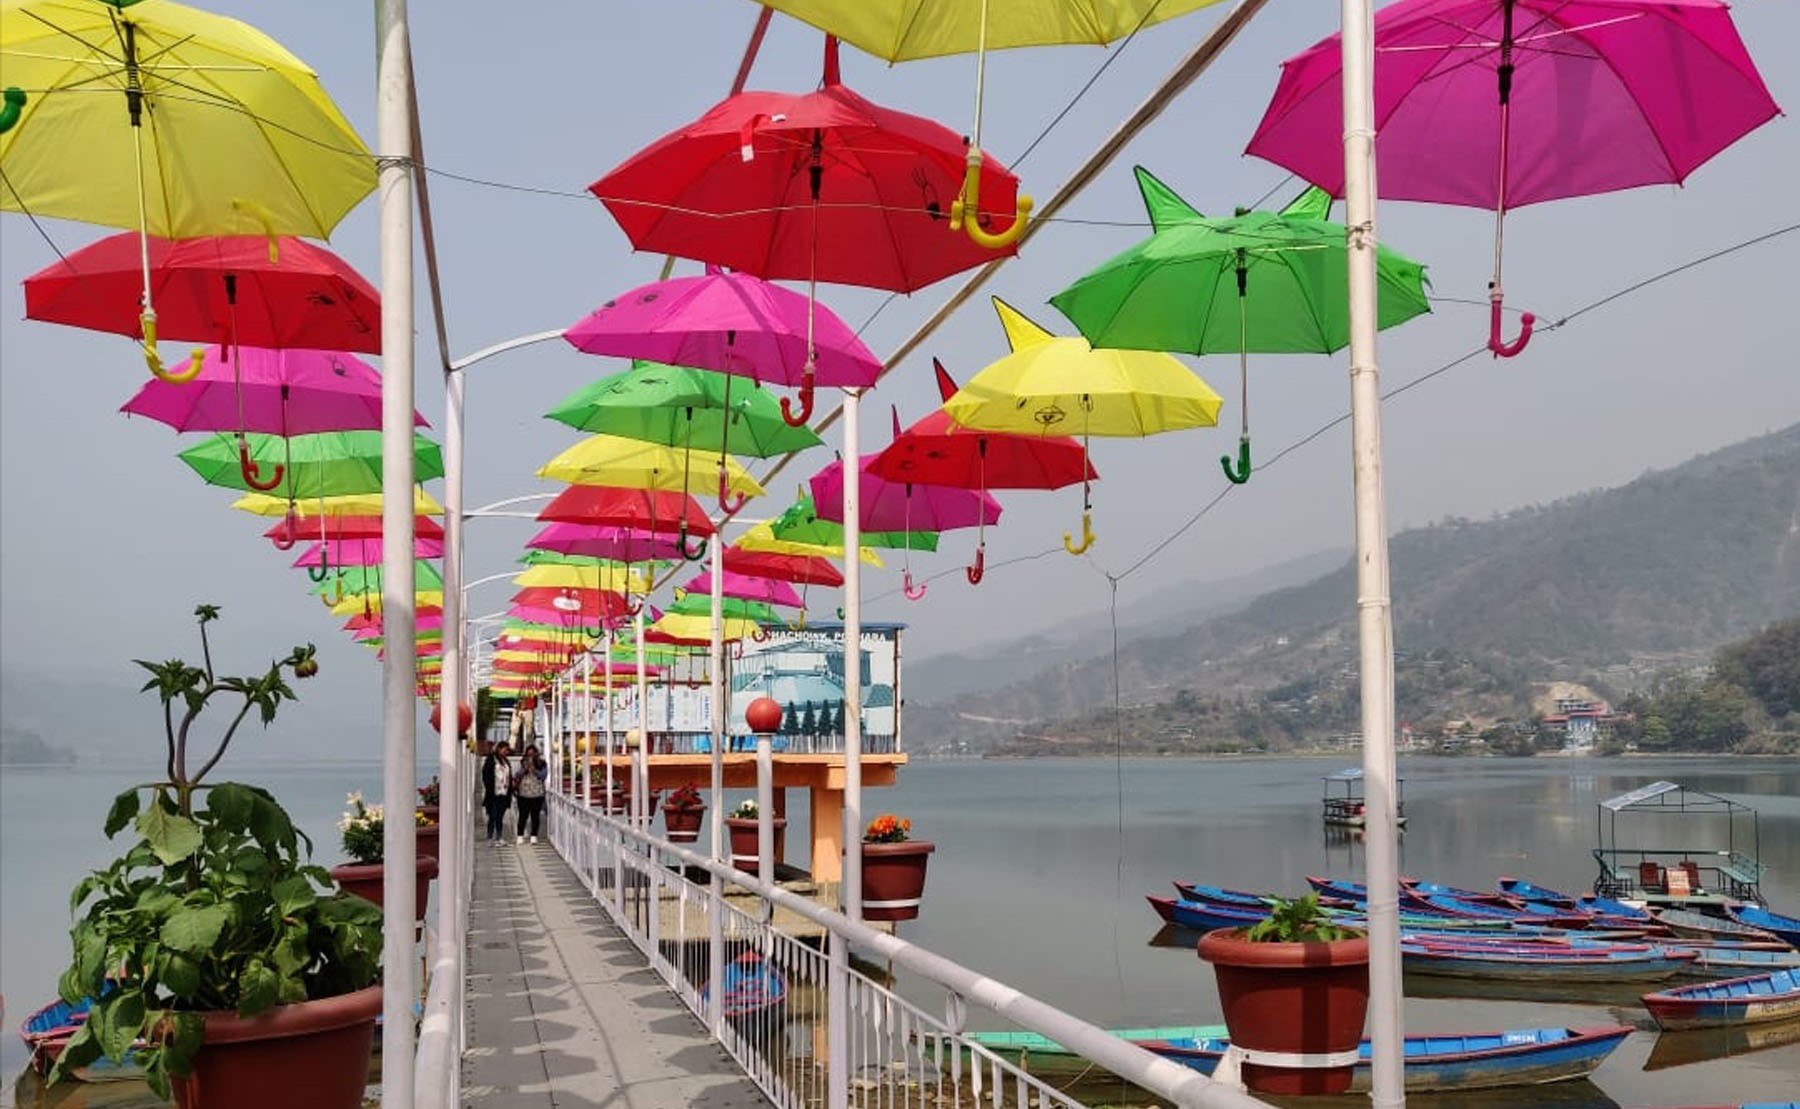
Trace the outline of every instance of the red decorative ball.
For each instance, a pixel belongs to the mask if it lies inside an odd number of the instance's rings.
[[[459,735],[466,733],[470,730],[473,722],[473,711],[468,703],[460,703],[458,709]],[[441,731],[442,707],[441,702],[433,706],[429,719],[430,723],[434,730]]]
[[[775,733],[781,728],[784,712],[782,706],[775,700],[765,696],[756,699],[750,703],[746,710],[746,720],[751,733]]]

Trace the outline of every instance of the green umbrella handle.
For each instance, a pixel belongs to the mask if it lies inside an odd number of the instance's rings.
[[[684,523],[680,531],[676,545],[678,551],[686,561],[696,562],[705,557],[707,550],[707,541],[703,538],[699,539],[699,546],[691,552],[688,546],[689,534]]]
[[[323,583],[330,574],[330,569],[322,563],[317,567],[308,567],[307,572],[309,579],[315,583]]]
[[[266,492],[281,485],[286,475],[286,467],[280,463],[274,464],[272,477],[266,482],[260,478],[261,468],[251,456],[248,440],[240,438],[239,445],[239,456],[241,475],[246,483],[255,490]]]
[[[17,124],[27,99],[23,90],[15,86],[6,88],[0,98],[0,133],[5,133]]]
[[[1245,436],[1240,438],[1239,450],[1235,470],[1230,456],[1221,456],[1220,461],[1223,472],[1232,484],[1241,485],[1247,482],[1251,476],[1252,466],[1249,437]]]

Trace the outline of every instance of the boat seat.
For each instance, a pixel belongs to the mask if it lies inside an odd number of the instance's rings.
[[[1695,892],[1695,888],[1690,884],[1688,871],[1684,868],[1677,868],[1666,871],[1667,895],[1677,897],[1687,897]]]
[[[1690,891],[1694,893],[1702,893],[1702,885],[1700,877],[1698,864],[1691,860],[1683,860],[1679,865],[1680,871],[1685,874]]]
[[[1648,892],[1663,892],[1665,888],[1665,881],[1663,868],[1653,861],[1646,860],[1639,863],[1639,871],[1638,882],[1642,889]]]

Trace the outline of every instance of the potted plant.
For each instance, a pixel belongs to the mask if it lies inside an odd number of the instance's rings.
[[[416,811],[417,835],[416,856],[427,857],[438,858],[439,830],[441,790],[439,777],[434,775],[430,782],[416,790],[421,801]]]
[[[328,874],[346,892],[365,899],[379,906],[383,904],[384,858],[384,812],[381,805],[367,805],[359,792],[351,792],[346,799],[352,807],[343,814],[338,824],[343,849],[353,862],[333,867]],[[423,921],[429,894],[429,882],[438,875],[435,856],[415,854],[415,921]],[[423,816],[414,812],[415,827],[423,827]]]
[[[1363,932],[1338,925],[1320,906],[1316,893],[1294,900],[1276,899],[1268,919],[1249,927],[1209,931],[1198,943],[1198,957],[1212,963],[1232,1045],[1253,1052],[1340,1057],[1342,1065],[1297,1067],[1245,1060],[1242,1069],[1243,1082],[1254,1092],[1276,1094],[1333,1094],[1348,1091],[1363,1028],[1368,996],[1368,942]]]
[[[868,824],[862,838],[862,914],[865,920],[894,921],[916,918],[919,913],[929,855],[936,849],[932,842],[911,839],[911,821],[892,814],[881,814]]]
[[[285,678],[316,674],[313,646],[298,647],[256,677],[219,677],[214,672],[205,630],[220,610],[203,604],[197,610],[205,664],[140,661],[160,702],[166,742],[165,778],[127,789],[113,800],[103,828],[109,839],[129,827],[135,834],[128,852],[80,880],[71,895],[73,960],[59,980],[59,994],[73,1005],[92,998],[89,1018],[71,1038],[51,1073],[52,1083],[105,1055],[117,1062],[132,1048],[152,1091],[186,1109],[228,1109],[248,1105],[278,1109],[354,1109],[361,1104],[380,1008],[381,918],[371,905],[333,890],[323,869],[308,862],[312,846],[268,791],[241,783],[204,782],[252,712],[266,728],[293,693]],[[196,720],[220,697],[241,701],[210,757],[191,770],[198,743]]]
[[[732,861],[737,868],[752,873],[759,873],[759,850],[758,835],[760,811],[756,801],[752,799],[745,799],[733,810],[725,821],[729,837]],[[771,820],[774,835],[773,862],[778,866],[785,854],[785,835],[786,821],[784,817],[773,816]]]
[[[704,812],[704,803],[698,788],[690,783],[682,786],[672,792],[664,802],[662,808],[668,840],[673,843],[693,843],[697,841]]]

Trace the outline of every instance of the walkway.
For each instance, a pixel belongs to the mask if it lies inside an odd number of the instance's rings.
[[[463,1104],[479,1109],[765,1109],[770,1103],[647,964],[641,953],[611,922],[545,840],[536,845],[477,846],[475,891],[471,908],[468,965],[467,1053],[463,1063]]]

